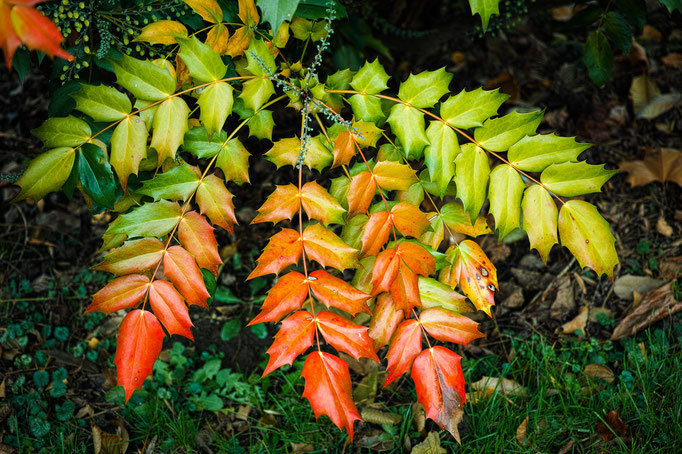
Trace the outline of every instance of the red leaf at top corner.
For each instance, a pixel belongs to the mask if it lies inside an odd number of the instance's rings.
[[[160,323],[151,312],[137,309],[128,313],[120,325],[114,362],[117,368],[117,375],[118,383],[124,387],[125,393],[125,399],[127,402],[135,390],[141,388],[145,379],[152,371],[153,365],[161,351],[164,333]]]
[[[308,355],[304,364],[301,375],[305,378],[305,385],[303,396],[309,400],[316,418],[323,414],[328,416],[339,429],[347,428],[351,442],[353,438],[353,421],[361,419],[352,398],[350,374],[347,363],[332,354],[318,351]]]

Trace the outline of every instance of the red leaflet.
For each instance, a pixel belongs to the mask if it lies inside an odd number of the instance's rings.
[[[331,354],[317,351],[308,355],[301,373],[305,380],[305,388],[302,396],[309,400],[316,418],[323,414],[328,416],[339,429],[346,428],[352,441],[354,420],[361,420],[352,398],[350,374],[346,362]]]
[[[370,323],[368,334],[374,341],[375,352],[388,344],[396,329],[400,323],[404,318],[403,312],[396,309],[392,299],[389,293],[383,293],[378,296]]]
[[[362,172],[352,178],[350,183],[347,197],[349,207],[348,211],[350,215],[357,213],[366,213],[376,192],[377,186],[372,174],[368,172]]]
[[[234,206],[232,200],[233,196],[226,188],[222,180],[217,176],[212,174],[204,178],[199,185],[196,192],[196,200],[202,214],[206,214],[213,223],[222,227],[227,231],[233,233],[233,227],[237,222],[234,212]]]
[[[335,277],[323,270],[318,270],[313,272],[309,276],[310,286],[316,298],[318,299],[328,307],[335,307],[349,313],[353,316],[360,312],[372,314],[367,304],[370,295],[365,294],[341,279]]]
[[[491,308],[494,304],[494,296],[498,286],[496,269],[478,244],[470,240],[464,240],[456,248],[448,250],[447,259],[451,265],[445,266],[438,277],[440,281],[449,285],[453,288],[458,284],[463,292],[473,303],[476,308],[483,311],[491,317]]]
[[[326,341],[331,345],[338,350],[349,354],[358,360],[362,357],[365,357],[380,362],[373,348],[372,340],[367,334],[368,328],[354,323],[344,317],[328,311],[323,311],[316,315],[319,329]]]
[[[276,322],[289,313],[295,310],[300,309],[303,303],[308,296],[308,284],[304,275],[295,271],[291,271],[278,280],[278,281],[271,289],[262,305],[261,312],[247,325],[252,325],[260,323],[272,321]]]
[[[471,341],[477,338],[484,337],[484,334],[477,330],[478,324],[469,318],[446,309],[440,308],[432,308],[422,311],[419,318],[420,322],[426,331],[432,336],[440,341],[458,343],[456,344],[466,345]]]
[[[132,307],[142,299],[147,291],[149,280],[147,276],[137,274],[134,274],[114,279],[110,282],[93,296],[93,301],[90,306],[86,309],[86,313],[100,311],[98,312],[112,313],[124,309]]]
[[[392,225],[388,212],[384,211],[381,211],[371,214],[365,228],[362,238],[362,245],[361,256],[372,256],[377,255],[388,239],[391,231]]]
[[[387,371],[388,373],[384,386],[388,385],[401,375],[409,370],[415,358],[422,350],[422,338],[421,329],[417,320],[413,319],[409,319],[402,322],[398,327],[392,339],[386,356],[388,361]]]
[[[291,220],[293,216],[297,213],[300,207],[300,201],[298,188],[292,184],[277,186],[274,192],[269,195],[266,201],[258,210],[258,215],[253,219],[252,224],[266,222],[276,223],[282,220],[287,219]]]
[[[342,271],[348,268],[354,268],[357,264],[357,251],[353,248],[347,245],[335,234],[320,224],[312,224],[305,228],[303,235],[304,246],[306,255],[311,259],[316,261],[325,267],[330,266]]]
[[[420,238],[428,228],[430,224],[425,214],[415,206],[404,202],[400,202],[391,209],[391,216],[392,222],[400,233],[406,236],[411,236],[415,238]]]
[[[21,43],[20,39],[15,32],[11,20],[11,9],[9,5],[0,1],[0,45],[2,48],[7,66],[10,71],[14,53]]]
[[[145,238],[141,239],[128,241],[122,246],[113,250],[106,254],[103,261],[90,269],[108,272],[117,275],[122,275],[143,272],[156,266],[163,256],[164,246],[162,242],[155,238]]]
[[[408,318],[414,306],[421,306],[421,299],[418,284],[418,276],[410,268],[406,266],[404,261],[400,261],[399,271],[390,288],[390,292],[397,310],[402,310],[405,316]]]
[[[334,147],[333,151],[334,159],[331,169],[343,165],[347,165],[354,156],[355,154],[355,136],[346,130],[340,132],[334,142]]]
[[[128,313],[120,325],[114,362],[117,368],[117,375],[118,383],[124,387],[125,393],[126,402],[135,390],[141,388],[146,377],[151,373],[154,363],[161,351],[164,334],[163,330],[158,320],[151,312],[137,309]]]
[[[178,235],[180,242],[184,248],[194,256],[199,267],[207,269],[216,276],[219,266],[222,262],[218,250],[217,242],[214,233],[214,228],[208,223],[204,217],[195,211],[191,211],[184,215],[179,224],[178,231]]]
[[[162,280],[154,280],[150,286],[150,293],[149,297],[151,306],[155,314],[166,329],[170,335],[177,334],[181,335],[193,340],[193,336],[190,329],[193,325],[190,319],[187,307],[182,297],[170,282]]]
[[[267,352],[271,356],[263,374],[264,376],[285,364],[291,365],[296,358],[310,347],[313,343],[315,330],[315,326],[312,314],[306,311],[298,311],[283,321],[280,329],[275,336],[275,340]]]
[[[444,347],[437,346],[423,351],[415,360],[412,369],[411,375],[415,384],[418,401],[424,405],[427,417],[435,421],[443,429],[451,433],[457,441],[461,443],[457,427],[463,415],[463,405],[466,401],[464,385],[464,379],[461,367],[461,357]]]
[[[190,305],[194,304],[208,309],[207,299],[211,296],[205,286],[201,272],[192,256],[184,249],[180,246],[172,246],[166,252],[164,256],[164,273],[173,283]]]
[[[382,292],[388,292],[397,275],[400,264],[400,259],[396,249],[387,249],[378,254],[372,273],[372,295],[376,295]]]
[[[424,276],[428,276],[435,273],[435,258],[423,247],[415,243],[407,241],[402,241],[398,247],[399,252],[403,262],[415,273]]]
[[[258,259],[258,264],[248,277],[247,280],[260,276],[271,274],[279,274],[280,271],[290,265],[297,263],[302,251],[302,242],[299,233],[292,229],[283,229],[271,237],[269,242],[261,255]]]

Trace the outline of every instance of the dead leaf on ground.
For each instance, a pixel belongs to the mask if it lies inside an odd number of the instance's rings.
[[[528,441],[527,433],[527,429],[528,417],[526,417],[523,421],[518,427],[516,431],[516,439],[519,444],[524,447],[527,445]]]
[[[643,299],[636,308],[617,325],[611,337],[611,340],[616,340],[633,335],[652,324],[678,312],[682,311],[682,302],[675,300],[672,289],[672,281],[661,287],[644,295]]]
[[[372,452],[380,452],[393,451],[395,447],[395,443],[393,439],[386,439],[386,433],[383,431],[377,430],[369,433],[365,433],[353,443],[362,450],[368,450]]]
[[[487,90],[491,90],[497,88],[502,92],[510,96],[506,101],[506,103],[515,104],[520,100],[520,91],[512,73],[500,73],[495,77],[487,81],[483,88]]]
[[[666,112],[675,106],[679,102],[681,98],[679,93],[674,93],[662,94],[657,84],[646,75],[642,75],[634,78],[631,84],[630,91],[630,96],[632,100],[634,112],[637,118],[642,118],[650,120]]]
[[[671,68],[677,69],[682,68],[682,53],[672,52],[661,58],[662,61],[666,67]]]
[[[402,419],[401,415],[394,413],[386,412],[371,408],[366,407],[361,410],[361,416],[363,420],[375,424],[382,425],[386,424],[392,426],[400,423]]]
[[[414,446],[411,451],[411,454],[446,454],[447,452],[441,445],[439,436],[437,431],[431,431],[428,435],[424,441]]]
[[[619,412],[615,411],[611,411],[605,415],[604,420],[597,425],[596,430],[604,441],[610,441],[614,436],[614,434],[620,437],[628,434],[628,428],[620,417]]]
[[[574,7],[571,5],[559,6],[561,7],[552,8],[551,12],[553,20],[560,22],[568,22],[574,15]]]
[[[643,26],[642,32],[638,38],[638,39],[646,41],[659,41],[662,39],[662,35],[660,31],[654,27],[647,24]]]
[[[102,431],[99,427],[94,424],[91,425],[91,429],[93,437],[94,453],[97,454],[123,454],[127,451],[129,442],[129,435],[122,421],[115,421],[114,423],[117,427],[117,433],[114,434]]]
[[[467,393],[467,402],[476,403],[491,396],[494,392],[498,392],[504,396],[509,397],[513,397],[517,396],[521,397],[525,397],[528,393],[525,387],[514,381],[509,379],[497,377],[484,377],[470,385],[471,392]]]
[[[426,419],[424,406],[418,402],[414,402],[411,409],[412,411],[412,422],[414,427],[418,432],[423,433],[425,428]]]
[[[582,373],[587,377],[591,379],[598,379],[602,380],[608,384],[611,384],[615,379],[615,375],[613,371],[607,366],[603,364],[594,363],[586,365]]]
[[[630,52],[630,61],[631,65],[636,66],[640,66],[648,71],[649,63],[646,51],[643,46],[642,46],[633,38],[632,42],[632,46]]]
[[[619,276],[615,281],[614,286],[614,292],[619,298],[627,300],[633,300],[633,292],[637,291],[641,293],[645,293],[657,288],[663,284],[663,281],[647,276],[628,275]]]
[[[560,334],[572,334],[576,331],[581,331],[584,335],[589,313],[589,307],[586,305],[579,307],[579,312],[577,316],[573,319],[566,323],[561,326],[558,330]]]
[[[682,276],[682,256],[676,256],[678,257],[673,257],[662,260],[659,264],[660,272],[663,277],[667,279],[676,279]]]
[[[375,370],[364,377],[362,379],[355,387],[353,391],[353,401],[357,403],[368,401],[366,402],[373,402],[376,395],[378,384],[378,378],[379,372]]]
[[[660,216],[658,220],[657,219],[656,228],[657,232],[664,236],[668,237],[672,236],[673,232],[673,228],[671,227],[663,216]]]
[[[290,442],[291,450],[292,454],[303,454],[311,452],[315,449],[313,445],[305,443],[296,443]]]
[[[599,320],[599,315],[602,314],[606,317],[608,318],[612,318],[613,316],[613,311],[607,308],[600,307],[596,307],[591,310],[590,309],[588,320],[591,322],[598,322]]]
[[[628,173],[627,181],[634,187],[648,184],[654,181],[663,182],[672,181],[682,187],[682,154],[679,150],[667,148],[661,148],[659,152],[647,155],[644,160],[639,160],[619,163],[619,170],[623,171]]]
[[[566,274],[558,279],[558,287],[556,293],[556,297],[550,307],[550,314],[553,319],[558,320],[564,319],[566,315],[571,313],[576,307],[575,297],[570,275]]]

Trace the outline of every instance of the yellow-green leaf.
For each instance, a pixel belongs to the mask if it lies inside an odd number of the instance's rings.
[[[176,151],[183,142],[184,135],[188,129],[188,117],[190,112],[188,107],[184,100],[179,97],[172,97],[162,102],[157,108],[153,121],[153,133],[151,145],[158,153],[158,163],[159,167],[167,158],[175,159]]]
[[[513,110],[511,113],[497,118],[486,120],[481,127],[474,129],[474,138],[483,148],[493,151],[507,151],[513,144],[517,142],[525,136],[534,134],[543,117],[543,111],[537,111],[526,113],[519,113]]]
[[[187,37],[188,32],[185,26],[181,22],[170,20],[162,20],[153,22],[145,26],[140,33],[133,41],[138,41],[147,42],[154,44],[172,45],[177,43],[176,37],[177,38]]]
[[[513,230],[520,227],[521,209],[521,202],[522,196],[525,186],[518,172],[506,163],[498,166],[491,172],[490,177],[489,197],[490,201],[490,211],[494,217],[496,226],[500,240],[504,238]]]
[[[457,196],[462,202],[471,219],[476,219],[485,201],[487,193],[487,188],[490,171],[489,163],[487,155],[483,149],[471,143],[467,143],[461,147],[461,152],[456,159],[455,181],[457,190]]]
[[[454,75],[445,71],[445,67],[434,71],[426,71],[416,74],[411,74],[406,81],[400,84],[398,95],[399,98],[415,107],[422,108],[426,108],[433,107],[441,97],[449,92],[448,85]]]
[[[241,94],[239,96],[244,102],[244,106],[253,112],[257,111],[264,104],[266,103],[275,92],[273,84],[268,78],[258,78],[256,79],[251,79],[244,82]]]
[[[546,263],[550,251],[553,245],[558,243],[557,226],[558,211],[550,193],[539,185],[533,185],[525,190],[522,203],[523,217],[523,228],[528,234],[531,249],[536,249],[545,263]]]
[[[591,146],[591,144],[576,142],[574,137],[559,137],[553,134],[539,134],[541,135],[527,136],[523,138],[509,148],[508,159],[512,165],[522,170],[534,172],[540,172],[552,164],[557,164],[567,162],[575,162],[580,153]]]
[[[440,113],[441,117],[450,124],[456,127],[466,129],[481,126],[485,120],[496,114],[498,109],[510,96],[506,94],[500,93],[498,89],[490,91],[479,88],[469,92],[463,90],[455,96],[451,96],[441,104]]]
[[[79,91],[70,94],[76,103],[76,109],[86,114],[96,121],[105,121],[107,122],[119,120],[127,115],[131,110],[131,103],[127,96],[112,87],[101,85],[94,86],[81,83]]]
[[[440,217],[448,228],[450,232],[460,233],[468,236],[475,237],[486,234],[493,233],[487,224],[485,216],[477,216],[475,223],[472,222],[470,216],[464,209],[463,205],[458,201],[447,203],[442,207]]]
[[[239,185],[250,182],[248,171],[248,159],[250,155],[242,143],[237,138],[233,138],[221,149],[217,159],[216,165],[222,170],[227,181],[232,181]]]
[[[182,164],[171,168],[166,172],[155,175],[152,179],[144,181],[142,187],[136,190],[137,193],[148,196],[153,197],[156,202],[161,199],[174,200],[181,200],[186,201],[189,196],[194,193],[199,184],[200,174],[199,170],[195,167],[186,164]]]
[[[47,193],[58,190],[67,180],[71,172],[75,158],[75,153],[73,149],[68,147],[64,147],[51,150],[41,154],[30,162],[27,168],[16,183],[21,189],[20,193],[15,197],[14,202],[29,198],[37,201],[43,198]]]
[[[604,169],[604,165],[591,165],[583,161],[579,162],[573,163],[552,164],[543,171],[541,175],[541,181],[548,190],[558,195],[566,197],[572,197],[601,191],[601,186],[615,174],[618,170],[608,170]]]
[[[418,159],[422,157],[425,146],[429,145],[428,139],[425,133],[425,126],[424,115],[422,112],[403,104],[395,104],[392,108],[388,120],[392,131],[398,139],[405,152],[406,159]]]
[[[153,203],[147,203],[134,209],[129,213],[121,215],[112,222],[105,233],[106,235],[117,234],[124,234],[131,238],[136,237],[163,237],[171,231],[181,219],[181,207],[177,202],[173,202],[163,200]]]
[[[139,60],[135,58],[124,55],[121,60],[110,60],[119,84],[128,90],[137,98],[152,101],[162,100],[174,93],[176,84],[175,78],[165,69],[159,67],[147,60]]]
[[[146,126],[144,122],[140,117],[133,115],[125,118],[117,125],[112,135],[111,142],[111,150],[110,163],[116,172],[122,187],[125,191],[127,187],[127,181],[130,174],[138,174],[140,162],[147,156],[147,138],[148,134]]]
[[[210,136],[217,132],[221,131],[226,120],[232,111],[233,101],[233,89],[227,82],[221,82],[206,87],[202,92],[197,102],[200,107],[200,121],[205,126],[206,130]]]
[[[438,307],[459,313],[472,312],[473,310],[466,302],[466,297],[455,291],[449,286],[429,277],[419,276],[418,284],[422,307],[425,308],[431,308]]]
[[[43,146],[52,148],[59,147],[73,147],[84,143],[90,139],[92,133],[89,125],[84,121],[78,118],[71,116],[58,118],[49,118],[39,127],[31,131],[33,135],[37,137],[43,142]]]
[[[203,83],[214,81],[223,78],[227,70],[227,66],[223,62],[219,54],[206,44],[202,43],[195,35],[190,38],[177,38],[181,50],[178,55],[188,68],[190,75],[196,82]]]
[[[455,132],[449,127],[438,121],[432,121],[426,131],[426,134],[430,145],[426,147],[424,152],[425,158],[425,162],[428,168],[431,182],[436,183],[438,191],[438,195],[442,198],[445,194],[448,185],[454,176],[455,170],[455,158],[460,152],[460,147]]]
[[[381,64],[376,58],[373,62],[366,62],[361,69],[354,75],[350,83],[351,87],[355,90],[364,93],[373,94],[377,94],[388,88],[387,83],[390,78]]]
[[[213,23],[217,23],[223,21],[223,12],[216,0],[182,0],[193,9],[192,10],[208,22]]]

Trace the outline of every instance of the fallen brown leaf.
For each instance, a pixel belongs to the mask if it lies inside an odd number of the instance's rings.
[[[366,407],[361,410],[361,414],[362,420],[375,424],[381,425],[386,424],[392,426],[400,423],[402,419],[401,415],[394,413],[386,412],[371,408]]]
[[[647,75],[642,75],[634,78],[630,88],[630,94],[633,104],[633,109],[637,118],[641,118],[650,120],[655,118],[671,109],[680,102],[681,97],[679,93],[673,93],[661,94],[660,90],[654,81],[650,79]]]
[[[411,451],[411,454],[446,454],[447,452],[441,445],[439,436],[437,431],[431,431],[428,435],[424,441],[414,446]]]
[[[619,170],[629,173],[627,180],[632,186],[640,186],[648,184],[654,181],[663,182],[672,181],[682,187],[682,154],[679,150],[667,148],[661,148],[659,152],[647,155],[644,160],[639,160],[627,162],[621,162],[619,165]]]
[[[662,35],[660,31],[654,27],[647,24],[643,26],[641,35],[638,38],[642,40],[651,41],[659,41],[662,39]]]
[[[611,337],[611,340],[616,340],[632,335],[654,323],[666,317],[682,311],[682,302],[675,300],[672,289],[672,281],[661,287],[644,295],[643,299],[636,308],[617,325]]]
[[[604,421],[599,423],[596,428],[597,433],[601,436],[604,441],[610,441],[614,436],[614,434],[620,437],[628,434],[628,428],[620,417],[619,412],[615,411],[611,411],[604,416]]]
[[[636,291],[643,293],[653,290],[659,287],[663,284],[663,281],[647,276],[637,276],[628,274],[620,276],[615,280],[614,287],[614,292],[619,298],[627,300],[633,300],[633,292]]]
[[[579,307],[579,313],[575,318],[564,324],[558,329],[559,333],[564,334],[572,334],[576,331],[580,331],[585,333],[585,329],[589,314],[589,309],[587,305]]]
[[[659,265],[660,269],[661,275],[667,279],[676,279],[682,276],[682,256],[676,256],[678,257],[673,257],[662,260]]]
[[[607,365],[594,363],[586,365],[583,371],[584,375],[591,379],[595,379],[596,378],[602,380],[610,385],[615,379],[615,374]]]
[[[411,409],[412,411],[412,422],[415,428],[418,432],[423,433],[425,428],[426,418],[425,414],[425,410],[422,404],[418,402],[414,402]]]
[[[469,385],[471,390],[466,396],[468,402],[475,403],[491,396],[495,391],[507,397],[515,397],[513,396],[525,397],[528,393],[525,387],[514,381],[509,379],[497,377],[484,377],[479,380]]]
[[[661,58],[662,62],[669,68],[676,68],[674,69],[682,68],[682,53],[672,52]]]
[[[658,220],[657,219],[656,228],[657,232],[664,236],[668,237],[672,236],[673,232],[673,228],[671,227],[663,216],[660,216]]]
[[[520,91],[512,73],[501,73],[497,76],[488,80],[484,86],[484,89],[489,90],[499,88],[502,93],[509,95],[509,99],[506,100],[506,103],[515,104],[520,100]]]
[[[523,421],[518,427],[516,431],[516,439],[519,444],[524,447],[527,445],[528,441],[527,433],[527,429],[528,417],[526,417]]]
[[[116,421],[114,423],[117,427],[117,433],[113,434],[102,431],[99,427],[94,424],[91,425],[91,430],[93,438],[94,454],[125,454],[128,448],[129,440],[129,436],[122,421]]]

